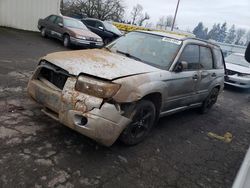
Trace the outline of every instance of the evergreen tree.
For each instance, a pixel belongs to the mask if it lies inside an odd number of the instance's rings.
[[[202,22],[199,22],[197,26],[194,28],[193,33],[197,38],[203,39],[207,39],[207,28],[204,28],[204,26]]]
[[[244,43],[242,41],[242,37],[245,35],[246,31],[247,30],[243,29],[239,28],[238,30],[237,28],[236,35],[236,39],[235,44],[238,45],[243,45]]]
[[[208,34],[208,38],[216,41],[219,41],[219,37],[220,29],[221,29],[220,24],[214,24],[212,29],[210,30]]]
[[[236,36],[236,32],[235,25],[232,25],[230,29],[229,30],[229,31],[225,40],[226,43],[233,44],[235,40]]]
[[[225,21],[220,28],[218,35],[218,41],[220,42],[224,42],[227,34],[227,24]]]

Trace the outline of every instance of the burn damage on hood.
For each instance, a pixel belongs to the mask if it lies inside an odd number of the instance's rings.
[[[69,74],[77,76],[80,74],[86,74],[105,79],[112,80],[128,76],[146,73],[160,71],[160,69],[154,67],[146,64],[142,62],[114,53],[108,51],[104,49],[96,49],[92,50],[83,50],[63,52],[58,52],[49,54],[43,58],[45,60],[67,71]]]

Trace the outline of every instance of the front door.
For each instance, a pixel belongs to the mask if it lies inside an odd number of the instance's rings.
[[[164,111],[165,111],[186,106],[194,103],[195,101],[197,90],[198,84],[200,80],[199,63],[199,45],[195,45],[191,44],[193,45],[187,45],[184,49],[178,61],[178,62],[182,62],[182,61],[187,63],[187,68],[185,69],[181,72],[171,72],[171,79],[166,82],[170,82],[168,84],[167,93],[168,93],[166,101],[165,100]]]

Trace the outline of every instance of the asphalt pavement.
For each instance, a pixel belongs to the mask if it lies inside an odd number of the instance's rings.
[[[112,147],[108,148],[99,145],[93,141],[49,118],[40,111],[41,107],[31,100],[28,96],[26,90],[27,83],[38,62],[40,57],[48,53],[65,50],[60,41],[42,38],[39,33],[29,32],[5,28],[0,28],[0,154],[0,188],[66,187],[68,188],[77,187],[156,187],[179,188],[227,188],[231,187],[246,152],[250,144],[250,91],[237,89],[230,87],[226,88],[219,98],[218,102],[208,114],[202,115],[198,114],[196,110],[190,110],[162,118],[148,139],[137,146],[127,147],[117,142]],[[209,132],[223,136],[227,131],[233,135],[232,141],[227,143],[222,140],[209,137]]]

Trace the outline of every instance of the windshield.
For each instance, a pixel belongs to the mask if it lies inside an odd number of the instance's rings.
[[[246,67],[250,67],[249,63],[246,61],[243,55],[233,54],[229,55],[226,59],[226,62],[229,63],[238,65]]]
[[[67,27],[76,28],[81,29],[88,30],[86,26],[81,22],[77,20],[72,19],[64,18],[64,26]]]
[[[122,34],[119,29],[118,29],[112,24],[108,22],[103,22],[105,27],[107,30],[112,32],[118,35],[122,35]]]
[[[131,32],[112,43],[107,47],[113,52],[119,53],[127,56],[141,61],[147,64],[160,68],[165,69],[169,69],[182,43],[182,41],[171,38],[150,34],[139,32]]]

